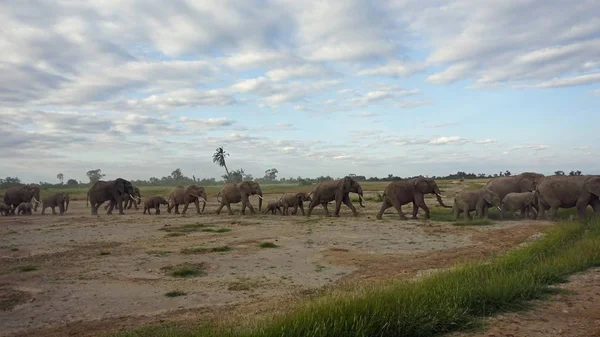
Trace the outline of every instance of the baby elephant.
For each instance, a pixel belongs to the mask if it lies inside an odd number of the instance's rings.
[[[504,212],[509,211],[515,218],[515,211],[521,210],[521,216],[527,217],[532,212],[534,215],[534,219],[537,215],[534,206],[536,203],[535,192],[523,192],[519,193],[513,192],[508,194],[503,198],[502,202],[500,216],[502,220],[504,217]]]
[[[281,207],[283,207],[282,201],[280,198],[279,200],[268,203],[264,211],[263,210],[263,214],[267,214],[267,212],[271,211],[272,214],[275,214],[277,210],[280,214],[284,215],[281,209]]]
[[[487,219],[488,215],[488,208],[495,206],[500,210],[501,201],[499,196],[497,193],[486,188],[472,191],[461,191],[455,198],[453,208],[453,212],[455,220],[458,219],[459,215],[464,211],[464,219],[472,219],[469,213],[471,211],[476,211],[476,214],[482,219]]]
[[[32,215],[32,207],[31,203],[27,202],[23,202],[19,204],[16,209],[17,215],[24,214]]]
[[[296,215],[299,207],[303,216],[305,215],[304,207],[303,206],[303,202],[311,202],[311,198],[310,195],[304,192],[300,192],[298,193],[288,193],[284,194],[281,198],[281,205],[279,205],[283,207],[283,214],[288,216],[288,208],[293,207],[292,215]]]
[[[160,213],[160,205],[167,205],[168,207],[168,202],[164,197],[160,196],[154,196],[147,198],[144,202],[144,209],[143,214],[146,214],[146,211],[148,211],[148,214],[151,215],[151,213],[150,209],[153,208],[156,210],[154,215],[159,215]]]
[[[59,193],[52,194],[47,196],[42,199],[42,210],[41,214],[44,215],[46,208],[50,207],[53,215],[56,215],[56,211],[55,208],[58,207],[60,215],[63,215],[66,210],[66,206],[68,203],[69,195],[64,192],[57,192]]]
[[[14,212],[11,206],[7,205],[2,203],[1,205],[0,203],[0,214],[7,216],[11,214],[14,214]]]

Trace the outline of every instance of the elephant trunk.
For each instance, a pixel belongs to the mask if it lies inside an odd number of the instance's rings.
[[[452,206],[448,206],[443,203],[442,197],[443,197],[440,192],[439,188],[436,186],[434,190],[434,193],[438,202],[440,205],[441,206],[445,208],[452,208]]]
[[[204,213],[205,208],[207,201],[207,197],[206,193],[203,193],[199,195],[203,198],[203,204],[201,212]]]
[[[364,208],[365,207],[363,203],[364,199],[363,194],[363,192],[361,188],[359,188],[357,192],[357,193],[359,196],[359,205]]]
[[[259,213],[262,209],[262,205],[263,201],[262,192],[260,189],[257,194],[258,194],[259,198],[259,202],[258,207]]]

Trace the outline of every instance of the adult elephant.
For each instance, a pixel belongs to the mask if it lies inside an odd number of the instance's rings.
[[[412,218],[417,219],[418,208],[424,209],[426,219],[430,219],[430,211],[424,200],[424,194],[434,194],[439,204],[443,207],[448,208],[452,208],[452,206],[448,206],[443,203],[442,196],[438,186],[434,179],[420,177],[411,179],[392,181],[386,188],[383,195],[382,205],[376,219],[381,219],[385,210],[393,206],[396,210],[402,220],[408,220],[401,209],[402,205],[412,202],[413,204]]]
[[[170,213],[173,208],[175,208],[175,214],[179,214],[179,205],[181,204],[185,205],[182,211],[182,214],[185,214],[187,210],[190,203],[194,203],[196,207],[197,215],[203,213],[206,205],[207,200],[207,196],[204,187],[199,186],[195,185],[191,185],[186,188],[184,186],[178,185],[173,189],[169,195],[168,200],[167,212]],[[200,211],[199,205],[199,201],[203,201],[202,211]]]
[[[548,176],[541,180],[536,190],[536,194],[538,201],[538,214],[537,219],[545,219],[545,212],[549,207],[549,219],[554,221],[558,208],[569,208],[576,207],[578,212],[578,220],[585,220],[587,206],[591,205],[596,215],[600,214],[600,175],[583,175],[581,176]]]
[[[495,192],[499,196],[501,200],[509,193],[531,192],[536,190],[536,187],[545,176],[541,174],[533,172],[524,172],[518,175],[506,177],[497,177],[490,180],[484,187]],[[540,212],[536,205],[535,207],[537,212]]]
[[[242,202],[241,213],[244,214],[247,206],[250,210],[251,214],[255,214],[255,211],[249,200],[249,195],[258,195],[259,199],[258,209],[260,213],[262,209],[262,202],[263,200],[261,187],[258,182],[252,181],[244,181],[237,183],[226,183],[217,195],[217,199],[220,203],[220,205],[216,211],[216,214],[220,214],[223,207],[226,206],[228,210],[228,215],[233,215],[230,205],[232,203],[237,203]],[[220,196],[222,200],[218,200]]]
[[[123,209],[131,209],[132,205],[134,206],[135,210],[137,210],[138,206],[141,202],[141,196],[139,188],[137,186],[133,186],[133,191],[135,192],[131,195],[133,196],[127,195],[124,196],[124,200]],[[114,204],[115,203],[111,202],[104,207],[105,211],[112,203],[114,208]]]
[[[98,181],[93,184],[88,191],[88,199],[91,206],[91,215],[97,215],[99,206],[106,201],[112,202],[106,214],[111,214],[116,203],[118,207],[120,215],[124,215],[123,208],[123,201],[126,196],[133,198],[133,187],[130,181],[118,177],[117,179],[108,181]]]
[[[15,208],[22,202],[31,202],[33,199],[34,207],[34,211],[37,211],[38,204],[40,203],[40,189],[39,185],[33,184],[20,184],[20,185],[9,187],[6,191],[4,195],[4,203]]]
[[[352,210],[354,216],[359,215],[349,197],[349,192],[357,193],[359,196],[359,203],[361,207],[365,207],[363,204],[363,191],[361,185],[352,177],[347,176],[343,178],[335,180],[326,180],[319,183],[312,192],[311,202],[310,202],[306,216],[309,217],[316,206],[321,204],[325,211],[327,217],[331,216],[327,207],[328,203],[335,200],[336,206],[334,214],[338,218],[342,202]]]

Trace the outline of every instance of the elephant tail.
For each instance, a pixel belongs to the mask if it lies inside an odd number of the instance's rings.
[[[216,197],[216,198],[219,203],[221,203],[221,200],[219,199],[221,192],[219,192]]]

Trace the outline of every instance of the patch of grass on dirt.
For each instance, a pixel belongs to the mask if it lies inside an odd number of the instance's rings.
[[[490,259],[484,263],[468,263],[454,268],[441,270],[416,280],[403,279],[375,285],[366,285],[353,291],[332,290],[317,298],[306,302],[294,310],[268,319],[200,331],[196,330],[193,336],[239,336],[243,337],[308,336],[382,336],[433,336],[480,326],[482,317],[501,312],[524,309],[530,300],[543,298],[554,292],[550,285],[567,281],[567,276],[600,264],[600,219],[589,223],[573,222],[563,222],[548,229],[543,237],[527,245],[509,251],[506,255]],[[187,332],[176,330],[155,335],[175,337],[190,336]]]
[[[168,233],[163,237],[176,237],[183,236],[187,235],[185,233],[175,232],[170,232],[172,233]]]
[[[147,251],[146,253],[153,256],[159,257],[163,257],[167,256],[173,252],[171,251],[151,250],[153,251]]]
[[[218,246],[220,247],[215,247],[209,248],[205,247],[185,248],[181,250],[181,253],[186,254],[203,254],[213,252],[225,252],[230,251],[233,249],[231,247],[227,246]]]
[[[170,234],[176,233],[181,234],[189,233],[193,232],[202,231],[209,228],[210,227],[215,227],[216,225],[196,223],[192,223],[194,224],[185,224],[181,226],[165,226],[159,229],[159,230],[167,232]],[[177,235],[169,235],[172,236],[179,236]]]
[[[228,290],[233,291],[248,291],[259,286],[260,281],[249,279],[251,278],[240,278],[240,279],[236,281],[229,284],[228,286]]]
[[[164,294],[166,295],[164,296],[172,298],[175,297],[184,296],[188,294],[182,291],[176,290],[175,291],[171,291]]]
[[[274,243],[270,242],[263,242],[259,244],[260,248],[275,248],[280,247]]]
[[[16,247],[13,247],[9,250],[13,251],[17,251],[20,250]]]
[[[429,207],[430,211],[430,220],[435,221],[447,222],[451,222],[455,221],[454,218],[451,208],[445,208],[436,205],[436,206]]]
[[[225,228],[214,229],[210,228],[205,228],[207,229],[202,229],[202,232],[207,232],[220,233],[231,232],[232,230],[233,229]]]
[[[22,272],[27,272],[34,271],[39,269],[39,267],[35,265],[28,264],[26,265],[22,265],[15,268],[17,271]]]
[[[109,255],[112,253],[108,251],[100,251],[100,253],[98,253],[102,256]]]
[[[168,275],[174,277],[182,277],[182,278],[203,276],[206,275],[207,264],[203,262],[199,263],[185,263],[173,266],[174,265],[165,266],[160,269]]]
[[[466,220],[454,222],[451,224],[454,226],[483,226],[492,225],[492,221],[491,221],[487,219],[474,219],[472,220],[466,221]]]

